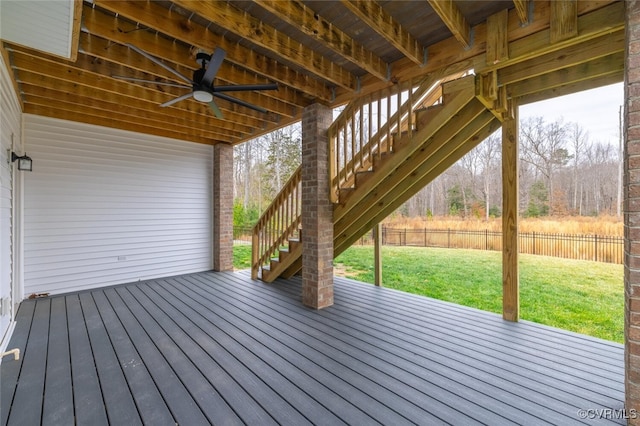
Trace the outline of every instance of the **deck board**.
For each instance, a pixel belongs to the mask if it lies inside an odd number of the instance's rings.
[[[47,382],[44,391],[44,396],[42,420],[42,424],[73,424],[74,420],[72,379],[71,370],[68,330],[65,298],[51,299],[49,337],[47,352],[47,368],[46,372]]]
[[[527,322],[509,323],[494,314],[336,277],[334,306],[318,312],[301,305],[299,278],[267,284],[250,280],[247,271],[232,273],[202,273],[166,278],[23,302],[18,313],[19,320],[9,345],[24,350],[21,361],[3,360],[1,367],[0,401],[2,424],[67,424],[75,418],[78,424],[472,424],[624,424],[624,419],[580,419],[578,409],[622,409],[624,396],[623,345]]]

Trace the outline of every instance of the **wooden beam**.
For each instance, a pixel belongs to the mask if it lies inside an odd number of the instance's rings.
[[[541,101],[582,91],[588,90],[613,84],[623,82],[624,78],[623,71],[610,74],[604,75],[587,80],[571,83],[561,86],[545,89],[531,94],[518,97],[518,104],[523,105]]]
[[[521,25],[525,25],[529,23],[529,0],[513,0],[516,12],[520,20]]]
[[[552,44],[574,37],[578,35],[578,19],[577,0],[553,0],[551,4],[550,35],[550,41]]]
[[[477,99],[492,113],[501,121],[505,120],[505,115],[508,111],[507,102],[507,96],[506,85],[498,86],[497,72],[495,71],[486,74],[480,74],[476,75],[476,82],[475,86]]]
[[[474,45],[466,51],[453,36],[428,47],[429,60],[423,67],[417,67],[407,57],[392,63],[394,78],[403,81],[429,74],[437,77],[474,69],[478,73],[483,73],[528,60],[553,51],[558,52],[576,43],[600,37],[604,34],[624,29],[624,2],[608,1],[578,2],[579,20],[579,33],[577,37],[554,44],[549,44],[549,33],[550,7],[549,2],[537,2],[533,14],[531,23],[523,28],[519,24],[519,19],[515,10],[510,10],[508,23],[509,59],[494,65],[486,64],[486,48],[487,26],[485,22],[474,26]],[[372,77],[363,77],[362,82],[362,96],[385,87],[384,83]],[[335,104],[345,103],[351,98],[348,94],[338,91]]]
[[[601,37],[581,43],[573,45],[561,50],[548,53],[529,60],[505,67],[498,71],[498,81],[502,84],[511,84],[534,77],[577,65],[610,55],[614,53],[624,51],[625,35],[624,30],[620,30],[612,33],[606,34]],[[611,63],[614,68],[616,64]]]
[[[129,104],[115,103],[114,99],[92,98],[83,97],[57,88],[48,88],[23,82],[22,87],[25,102],[54,108],[58,108],[82,114],[85,108],[97,111],[94,115],[100,115],[98,111],[102,111],[105,117],[132,123],[139,122],[141,118],[158,128],[165,128],[169,130],[183,131],[187,133],[197,130],[199,134],[206,137],[224,140],[230,142],[243,136],[243,134],[223,129],[211,124],[212,120],[208,123],[189,121],[175,117],[171,114],[162,113],[150,108],[142,109]]]
[[[214,144],[222,142],[201,137],[196,135],[192,136],[178,132],[159,129],[154,127],[137,124],[119,123],[111,119],[106,119],[102,117],[98,117],[88,114],[79,115],[72,112],[30,104],[25,104],[25,113],[38,115],[65,120],[84,123],[134,132],[147,134],[194,142],[208,144]]]
[[[611,55],[603,57],[587,62],[541,75],[509,85],[508,89],[510,97],[518,98],[574,83],[591,80],[602,76],[614,74],[622,76],[624,69],[624,52],[618,52]]]
[[[358,66],[384,81],[389,80],[387,65],[381,58],[345,33],[308,7],[299,0],[291,0],[287,1],[277,0],[275,1],[260,1],[260,6],[287,23],[299,29],[304,33],[313,38]]]
[[[12,85],[21,109],[23,112],[24,108],[23,101],[20,95],[20,88],[18,83],[16,80],[15,74],[11,66],[11,61],[10,54],[6,47],[5,43],[0,41],[0,55],[1,55],[8,74],[11,80]]]
[[[122,44],[131,43],[159,57],[164,57],[153,49],[153,43],[160,43],[167,52],[180,47],[178,43],[171,43],[175,47],[168,49],[166,40],[155,35],[156,30],[162,32],[175,39],[207,51],[212,51],[218,46],[228,51],[225,59],[240,67],[284,85],[282,89],[287,86],[305,93],[314,99],[330,102],[333,98],[332,90],[319,80],[310,78],[265,56],[248,49],[237,43],[233,43],[222,37],[216,37],[204,27],[187,20],[179,14],[171,13],[154,2],[132,2],[116,1],[104,2],[100,0],[95,2],[109,11],[143,25],[142,29],[128,21],[107,16],[102,12],[86,5],[83,11],[84,24],[91,32]],[[158,16],[166,15],[159,23]]]
[[[124,124],[130,127],[134,127],[138,125],[144,128],[145,126],[152,127],[160,131],[169,132],[180,135],[187,140],[191,138],[203,138],[213,141],[230,142],[234,139],[212,130],[205,131],[200,127],[194,127],[183,124],[179,126],[162,122],[157,120],[146,120],[142,122],[135,116],[131,114],[129,108],[106,109],[94,102],[90,105],[71,102],[67,102],[63,97],[55,100],[41,96],[45,93],[31,90],[29,93],[25,93],[25,105],[33,106],[37,105],[43,108],[53,109],[73,115],[88,115],[108,121],[110,120],[120,125]]]
[[[412,35],[401,27],[401,25],[378,4],[378,2],[366,0],[342,0],[342,4],[397,49],[403,53],[407,58],[415,64],[423,65],[425,61],[424,49]]]
[[[42,54],[12,47],[14,55],[13,64],[15,68],[54,79],[98,89],[134,99],[142,99],[154,103],[156,109],[164,109],[157,105],[185,92],[175,93],[171,89],[161,88],[153,88],[134,85],[108,77],[91,69],[76,68],[76,64],[82,63],[87,59],[82,56],[73,64],[69,63],[65,65],[60,62],[56,63],[48,61]],[[221,126],[226,121],[231,128],[235,128],[237,124],[242,124],[251,128],[260,127],[265,120],[256,113],[256,118],[245,115],[246,108],[242,108],[242,115],[233,111],[239,107],[227,105],[227,113],[223,119],[216,119]],[[211,119],[212,115],[207,106],[190,100],[171,106],[167,111],[172,110],[174,114],[178,111],[202,113]],[[166,95],[172,93],[171,97]]]
[[[337,64],[333,63],[302,43],[289,37],[280,31],[266,24],[249,14],[238,9],[230,3],[193,0],[174,0],[173,3],[202,17],[265,49],[267,49],[277,56],[284,59],[317,76],[350,91],[356,91],[357,87],[355,76]]]
[[[508,47],[508,10],[506,9],[490,16],[487,20],[487,31],[486,54],[486,64],[493,65],[503,62],[509,58]]]
[[[470,48],[472,42],[471,37],[471,27],[462,13],[452,0],[428,0],[430,5],[454,36],[466,49]]]
[[[73,19],[71,31],[70,50],[70,60],[75,61],[77,57],[78,51],[79,42],[79,38],[81,30],[82,19],[83,1],[81,0],[73,0]]]
[[[133,78],[137,78],[162,82],[183,83],[185,82],[163,68],[156,65],[147,59],[125,46],[113,43],[100,37],[84,33],[81,37],[81,52],[84,57],[91,57],[100,59],[99,61],[93,60],[90,66],[97,72],[109,76],[116,75]],[[245,92],[231,93],[231,95],[252,104],[261,106],[271,113],[291,117],[298,107],[281,101],[277,96],[280,91],[266,91],[262,92]],[[249,82],[218,80],[215,84],[263,84],[268,82],[263,79],[256,81],[251,78]],[[169,63],[168,65],[184,75],[191,76],[193,70],[178,64]],[[182,94],[187,93],[181,89]]]
[[[107,39],[103,35],[95,33],[81,33],[79,51],[87,55],[117,63],[142,72],[151,73],[168,81],[184,82],[173,74],[164,69],[152,63],[141,55],[131,51],[127,46],[123,45],[127,41],[121,40]],[[153,38],[143,45],[134,44],[138,47],[166,63],[177,71],[188,77],[199,67],[189,49],[166,40],[154,37],[146,33]],[[261,84],[270,83],[271,80],[247,71],[229,62],[225,61],[220,67],[215,80],[215,85],[250,84]],[[272,99],[283,103],[282,107],[272,110],[285,115],[290,115],[291,110],[306,106],[309,101],[307,97],[285,85],[281,85],[277,91],[268,91],[258,92],[261,97]],[[178,45],[181,49],[176,49]]]
[[[44,91],[50,90],[65,93],[69,96],[77,97],[76,103],[92,105],[96,102],[105,102],[112,105],[117,105],[119,109],[127,108],[136,114],[140,111],[146,111],[150,116],[157,114],[157,118],[167,123],[179,123],[188,124],[195,128],[214,128],[223,136],[230,136],[239,137],[250,134],[252,128],[241,125],[237,126],[231,126],[224,122],[213,121],[209,112],[203,109],[202,113],[183,114],[171,108],[158,108],[157,105],[147,100],[125,96],[93,87],[62,80],[52,79],[45,75],[41,75],[30,72],[21,74],[20,85],[26,93],[33,88],[38,88]]]
[[[383,232],[382,225],[379,221],[373,228],[374,246],[374,284],[377,286],[382,286],[382,254]]]
[[[510,321],[519,321],[519,276],[518,261],[519,245],[518,241],[519,223],[519,216],[518,212],[519,200],[518,175],[519,163],[518,140],[518,118],[517,107],[513,102],[511,108],[511,117],[503,122],[502,131],[502,154],[503,200],[502,225],[503,235],[502,271],[503,293],[503,319]]]

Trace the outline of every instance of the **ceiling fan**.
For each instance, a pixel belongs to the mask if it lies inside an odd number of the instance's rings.
[[[211,55],[201,52],[196,54],[196,61],[201,67],[194,72],[192,79],[173,69],[154,56],[129,43],[125,45],[181,79],[186,83],[180,84],[141,79],[115,75],[111,77],[141,83],[146,83],[192,89],[191,92],[161,104],[160,107],[166,107],[192,97],[199,102],[207,103],[216,117],[223,118],[222,113],[213,98],[217,97],[259,112],[266,113],[265,109],[228,95],[224,92],[267,90],[278,90],[277,83],[245,85],[236,85],[214,86],[213,81],[226,55],[226,51],[218,47]]]

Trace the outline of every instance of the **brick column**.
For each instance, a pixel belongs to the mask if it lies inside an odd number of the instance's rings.
[[[213,269],[217,271],[224,271],[233,270],[233,146],[226,144],[219,143],[213,146],[213,225]]]
[[[330,191],[328,171],[329,160],[328,155],[328,143],[327,130],[332,121],[332,111],[328,108],[319,104],[313,104],[303,110],[302,123],[302,239],[303,246],[302,263],[302,296],[303,304],[316,309],[320,309],[333,304],[333,206],[330,200]]]
[[[624,221],[625,251],[624,258],[625,306],[625,406],[628,415],[633,409],[640,414],[640,0],[630,0],[626,2],[626,48],[624,114],[624,205]],[[640,424],[640,419],[629,419],[629,424]]]

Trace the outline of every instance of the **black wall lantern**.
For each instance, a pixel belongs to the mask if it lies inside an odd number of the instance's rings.
[[[15,152],[11,152],[11,161],[12,163],[18,160],[18,170],[25,171],[32,171],[32,166],[33,162],[31,158],[25,154],[25,155],[21,156],[18,156]]]

